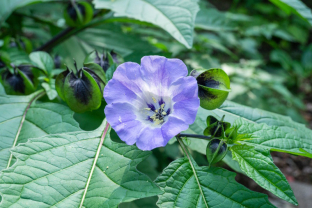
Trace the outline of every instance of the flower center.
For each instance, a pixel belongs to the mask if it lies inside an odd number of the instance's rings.
[[[166,120],[166,118],[171,112],[170,106],[170,102],[165,103],[165,102],[162,97],[158,100],[157,101],[155,97],[152,97],[153,102],[149,103],[146,103],[146,107],[144,108],[145,116],[147,115],[146,120],[154,124],[155,125],[159,125],[163,124]]]

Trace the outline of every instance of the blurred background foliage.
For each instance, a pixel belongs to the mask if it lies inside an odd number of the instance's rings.
[[[174,39],[164,30],[149,23],[121,17],[112,17],[112,13],[108,11],[100,11],[101,15],[83,27],[74,29],[48,52],[70,66],[73,58],[81,65],[87,53],[95,49],[102,51],[106,49],[115,51],[126,61],[132,61],[139,62],[143,55],[157,54],[182,59],[188,66],[190,70],[194,68],[223,68],[231,77],[231,91],[229,99],[239,103],[291,116],[296,121],[305,122],[302,113],[305,109],[304,102],[312,91],[310,83],[312,71],[312,48],[311,25],[304,19],[294,14],[289,14],[270,2],[262,0],[209,1],[201,0],[200,5],[200,10],[196,16],[193,46],[190,50]],[[27,45],[23,39],[31,42],[26,50],[28,52],[41,46],[67,27],[62,13],[67,2],[58,1],[27,5],[16,10],[8,18],[1,28],[0,45],[14,51],[12,46],[13,38],[20,41],[23,45]],[[306,5],[312,4],[307,1]],[[63,64],[59,67],[65,68]]]
[[[200,10],[196,15],[193,46],[190,50],[177,41],[164,30],[152,24],[132,19],[120,17],[114,17],[112,12],[108,10],[99,10],[95,12],[96,18],[84,26],[76,28],[67,28],[63,15],[64,9],[69,1],[46,1],[41,3],[16,6],[12,0],[10,5],[17,8],[10,16],[8,12],[6,21],[1,20],[2,24],[0,31],[0,48],[9,52],[14,61],[18,62],[27,58],[26,54],[35,49],[48,51],[55,59],[56,68],[66,69],[64,64],[71,65],[74,58],[81,67],[85,55],[95,49],[99,51],[112,50],[124,61],[140,62],[141,57],[145,55],[161,55],[171,58],[178,58],[183,60],[190,70],[197,68],[221,68],[227,72],[230,77],[232,91],[227,98],[238,103],[290,116],[295,120],[306,124],[312,120],[311,108],[312,104],[312,44],[311,23],[294,12],[277,0],[268,1],[264,0],[199,0]],[[138,166],[140,170],[146,173],[153,179],[173,160],[182,156],[176,143],[172,143],[163,148],[153,149],[153,154]],[[99,126],[104,117],[103,111],[105,104],[104,102],[99,110],[82,114],[75,114],[75,118],[80,124],[83,129],[91,130]],[[63,30],[70,30],[60,41],[49,47],[41,47]],[[122,207],[144,207],[145,199],[122,205]],[[206,159],[203,155],[193,152],[195,158],[200,165],[207,165]],[[306,6],[312,8],[312,0],[303,0]],[[118,140],[117,136],[112,131],[112,136]],[[24,52],[20,52],[17,48],[22,48]],[[87,122],[90,118],[94,122]]]

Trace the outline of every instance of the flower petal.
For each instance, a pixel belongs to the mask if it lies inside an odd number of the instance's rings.
[[[167,122],[162,125],[161,130],[163,136],[167,142],[166,143],[172,138],[181,132],[187,130],[189,126],[188,124],[187,124],[183,121],[173,116],[169,116]]]
[[[199,98],[191,98],[193,99],[189,99],[178,102],[173,105],[173,111],[171,115],[182,120],[183,121],[187,124],[191,124],[194,123],[196,116],[197,112],[200,102]]]
[[[165,139],[162,134],[161,128],[157,128],[147,127],[142,130],[136,143],[137,147],[142,150],[151,150],[155,148],[165,146],[168,142],[171,139]]]
[[[137,95],[132,91],[124,85],[119,81],[115,79],[111,79],[113,80],[110,80],[104,89],[104,97],[107,104],[115,103],[119,102],[120,103],[128,102],[130,103],[137,99]]]
[[[193,77],[183,77],[179,79],[170,86],[170,90],[173,102],[177,102],[185,100],[196,97],[197,99],[198,97],[198,87],[196,79]]]
[[[105,111],[106,118],[108,122],[114,128],[120,124],[124,122],[132,121],[136,119],[137,116],[135,114],[136,108],[132,105],[128,103],[114,103],[112,104],[108,104],[105,108],[104,113]]]
[[[142,89],[143,91],[146,84],[141,77],[140,70],[140,65],[136,63],[131,62],[127,62],[118,66],[114,74],[112,79],[118,80],[118,81],[130,90],[137,94],[137,95],[142,94]]]
[[[138,137],[140,131],[145,128],[145,125],[141,122],[137,120],[133,120],[133,121],[124,122],[116,126],[114,129],[121,140],[125,142],[129,145],[132,145],[137,141]]]
[[[172,83],[181,77],[185,77],[188,73],[187,68],[183,62],[181,60],[177,59],[168,59],[164,57],[160,56],[146,56],[141,59],[141,73],[143,78],[146,82],[155,86],[159,88],[163,87],[167,87]]]

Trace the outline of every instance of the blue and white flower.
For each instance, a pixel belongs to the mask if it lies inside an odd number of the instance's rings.
[[[188,128],[188,126],[194,122],[199,105],[198,90],[196,79],[187,75],[187,68],[181,60],[177,59],[169,59],[159,56],[146,56],[141,59],[141,65],[131,62],[127,62],[120,65],[116,70],[112,78],[108,83],[104,90],[104,97],[107,103],[105,110],[107,120],[121,139],[129,145],[136,143],[137,147],[143,150],[149,150],[166,145],[171,138]]]

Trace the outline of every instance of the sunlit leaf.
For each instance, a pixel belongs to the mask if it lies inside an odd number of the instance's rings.
[[[143,21],[149,22],[154,24],[164,29],[176,39],[190,49],[192,47],[193,37],[193,31],[195,18],[197,13],[199,9],[197,4],[197,0],[160,0],[156,1],[152,0],[120,0],[116,1],[106,0],[93,0],[95,7],[99,9],[102,8],[110,9],[115,12],[115,16],[125,16]]]

